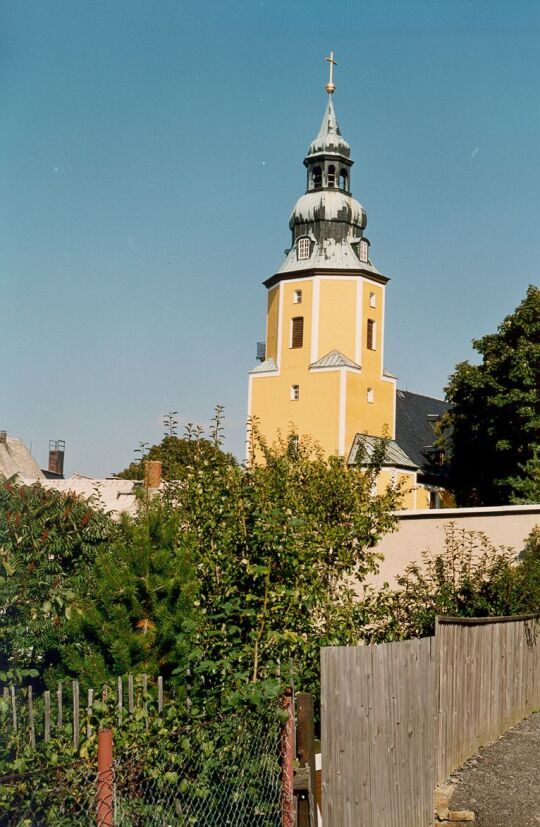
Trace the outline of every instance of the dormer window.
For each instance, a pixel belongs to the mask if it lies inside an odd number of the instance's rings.
[[[317,189],[322,187],[322,170],[320,166],[317,166],[313,168],[312,176],[312,180],[313,188]]]
[[[302,260],[309,259],[310,255],[310,239],[306,237],[298,238],[297,247],[297,259]]]
[[[335,166],[331,164],[328,168],[327,179],[328,187],[335,187],[336,177],[336,173]]]
[[[360,261],[364,262],[368,262],[368,252],[369,246],[366,240],[362,239],[359,244],[359,257]]]
[[[348,175],[346,170],[345,169],[341,169],[339,179],[339,187],[343,190],[348,190]]]

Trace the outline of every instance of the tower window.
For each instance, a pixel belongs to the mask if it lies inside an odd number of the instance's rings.
[[[310,256],[310,241],[308,237],[303,237],[298,239],[297,246],[297,256],[300,260],[304,259],[308,259]]]
[[[313,168],[312,177],[313,188],[320,188],[322,185],[322,171],[321,167],[317,166]]]
[[[291,321],[291,348],[303,348],[303,341],[304,317],[294,317]]]
[[[300,394],[299,385],[292,385],[290,389],[290,397],[291,401],[298,401],[300,397]]]
[[[328,183],[328,187],[335,187],[336,175],[335,165],[330,165],[328,168],[327,179]]]
[[[346,170],[341,168],[340,172],[339,181],[339,185],[342,190],[347,190],[348,188],[348,175]]]
[[[367,348],[370,350],[376,350],[376,322],[372,319],[367,319]]]
[[[372,309],[376,307],[376,295],[374,292],[370,292],[369,297],[369,305]]]
[[[373,403],[374,401],[374,393],[373,388],[368,388],[367,391],[367,402],[369,403]]]
[[[362,262],[368,262],[368,242],[365,240],[361,240],[359,244],[359,257]]]
[[[293,299],[293,303],[297,304],[302,303],[302,290],[300,289],[296,289],[295,291],[294,289]]]

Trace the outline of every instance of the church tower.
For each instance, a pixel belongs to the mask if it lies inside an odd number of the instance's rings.
[[[332,79],[333,59],[331,54],[327,102],[319,132],[310,145],[304,162],[307,172],[307,188],[294,207],[290,217],[291,245],[279,270],[264,282],[267,292],[266,344],[262,360],[249,374],[248,417],[256,417],[262,436],[271,444],[279,435],[312,436],[327,453],[348,457],[358,434],[395,437],[396,379],[384,369],[384,318],[386,277],[377,270],[371,259],[370,242],[366,236],[367,216],[363,206],[352,197],[351,182],[353,162],[349,145],[342,136],[335,114],[332,97],[335,89]]]

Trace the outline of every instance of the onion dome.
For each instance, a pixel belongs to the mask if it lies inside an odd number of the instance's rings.
[[[343,222],[351,227],[351,230],[363,230],[367,223],[367,215],[361,204],[349,194],[336,190],[320,190],[318,191],[309,191],[300,197],[293,208],[289,222],[290,229],[294,231],[295,226],[317,224],[321,222]],[[355,232],[347,232],[348,236]]]

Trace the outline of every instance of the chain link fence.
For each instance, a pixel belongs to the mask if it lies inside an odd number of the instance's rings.
[[[48,766],[37,772],[14,774],[0,778],[0,824],[6,827],[83,827],[114,827],[191,827],[197,825],[208,827],[280,827],[282,808],[281,758],[282,740],[278,723],[270,724],[267,720],[246,722],[239,718],[233,725],[233,735],[224,745],[198,738],[191,742],[189,731],[178,733],[176,744],[170,744],[166,762],[157,744],[154,757],[151,746],[139,747],[135,744],[116,755],[110,771],[98,773],[95,761],[75,762],[52,768]]]

